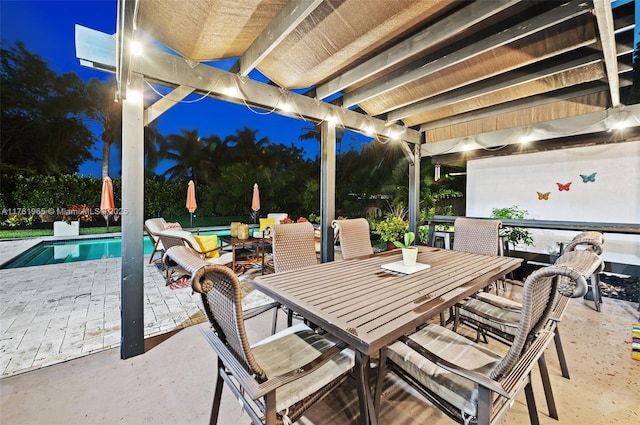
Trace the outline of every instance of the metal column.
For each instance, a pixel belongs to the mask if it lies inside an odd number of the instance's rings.
[[[144,353],[143,281],[144,277],[143,221],[144,189],[144,160],[143,91],[143,77],[139,74],[130,73],[127,91],[127,99],[123,99],[122,112],[122,234],[121,314],[121,358],[124,359]]]
[[[335,197],[336,153],[336,138],[335,125],[324,120],[321,124],[321,165],[320,188],[320,205],[321,227],[321,262],[325,263],[334,260],[334,233],[331,224],[335,217]]]

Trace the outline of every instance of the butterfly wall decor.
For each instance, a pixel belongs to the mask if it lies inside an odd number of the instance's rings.
[[[538,200],[548,200],[549,198],[550,192],[540,193],[542,192],[537,192],[538,198]]]
[[[569,182],[565,184],[560,183],[556,183],[558,187],[558,191],[569,191],[571,186],[572,182]]]
[[[587,175],[580,174],[580,175],[582,179],[583,183],[594,182],[595,182],[595,177],[597,173],[595,171],[593,174]]]

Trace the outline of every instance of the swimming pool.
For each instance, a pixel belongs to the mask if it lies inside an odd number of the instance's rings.
[[[61,263],[66,263],[93,260],[97,260],[105,258],[120,258],[122,245],[120,237],[111,237],[109,238],[98,238],[77,240],[57,241],[44,241],[38,244],[4,264],[0,265],[0,269],[9,269]],[[145,236],[144,241],[144,254],[149,255],[153,250],[153,246],[149,238]],[[224,231],[213,231],[201,232],[202,235],[214,234],[223,235],[229,235],[229,230]],[[159,258],[158,253],[155,258]]]

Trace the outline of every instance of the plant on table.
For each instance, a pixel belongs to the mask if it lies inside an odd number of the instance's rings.
[[[408,232],[404,234],[404,243],[400,241],[395,241],[393,242],[396,247],[405,249],[412,248],[417,248],[411,246],[415,240],[415,236],[414,232]]]

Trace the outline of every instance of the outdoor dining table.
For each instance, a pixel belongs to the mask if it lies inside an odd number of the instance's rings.
[[[371,357],[403,335],[409,334],[426,321],[468,296],[472,295],[520,265],[523,259],[495,256],[488,256],[428,247],[419,247],[418,263],[430,265],[427,269],[407,274],[389,271],[381,266],[401,261],[402,257],[400,249],[348,260],[324,263],[296,270],[257,277],[253,282],[256,288],[297,313],[334,337],[349,344],[355,351],[355,373],[359,402],[361,424],[377,424],[376,406],[368,384],[370,375]]]

